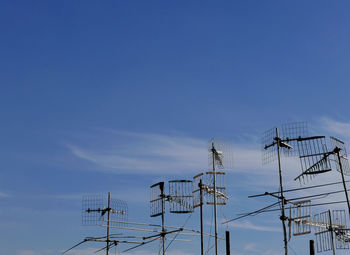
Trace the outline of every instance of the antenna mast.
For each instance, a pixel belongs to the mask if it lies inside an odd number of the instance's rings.
[[[279,174],[280,189],[281,209],[281,218],[283,228],[284,242],[285,255],[288,255],[288,247],[287,232],[285,222],[287,218],[286,219],[285,212],[285,200],[283,192],[283,182],[282,177],[281,160],[280,153],[281,141],[279,137],[278,127],[277,129],[276,127],[276,136],[275,140],[277,141],[277,151]]]

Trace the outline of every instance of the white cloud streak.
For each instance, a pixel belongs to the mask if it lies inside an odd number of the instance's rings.
[[[243,229],[260,231],[267,232],[281,232],[280,228],[269,227],[265,226],[256,225],[249,221],[245,220],[241,221],[234,221],[229,223],[228,226],[232,228],[238,228]]]
[[[0,198],[7,198],[11,197],[11,195],[7,193],[1,192],[0,193]]]
[[[208,141],[186,136],[137,133],[113,131],[109,131],[103,134],[108,136],[107,142],[101,143],[102,138],[97,137],[90,139],[90,143],[86,146],[78,145],[71,142],[65,144],[72,154],[79,158],[94,164],[99,170],[108,172],[125,173],[160,174],[196,173],[208,169]],[[266,169],[261,170],[261,154],[260,150],[253,149],[252,144],[248,147],[239,143],[239,145],[234,146],[234,172],[247,172],[247,169],[254,170],[249,172],[263,173],[266,174]]]
[[[105,171],[117,172],[150,174],[186,172],[190,171],[196,172],[207,167],[207,155],[206,142],[201,140],[182,136],[172,136],[152,134],[109,132],[110,142],[98,148],[90,149],[70,143],[66,145],[75,156],[93,163]]]

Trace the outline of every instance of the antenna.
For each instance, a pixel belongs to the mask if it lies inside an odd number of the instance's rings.
[[[285,205],[286,203],[283,192],[283,181],[282,177],[281,156],[281,151],[286,157],[295,155],[294,148],[296,147],[291,145],[294,145],[295,141],[308,133],[307,128],[307,123],[303,122],[296,122],[294,123],[287,123],[282,126],[282,135],[280,136],[278,128],[273,128],[263,133],[262,140],[262,160],[263,164],[271,163],[277,159],[278,163],[280,196],[276,196],[281,202],[281,217],[284,239],[284,243],[285,255],[288,255],[288,244],[286,227],[285,222],[288,219],[285,215]]]
[[[344,142],[334,137],[330,137],[331,143],[333,148],[334,148],[333,152],[335,157],[336,167],[337,171],[341,173],[341,175],[344,191],[346,198],[348,208],[349,216],[350,218],[350,204],[344,175],[350,175],[350,169],[348,160],[345,146]]]
[[[172,180],[174,181],[169,181],[169,196],[170,212],[173,213],[189,213],[193,212],[193,202],[192,185],[192,181],[188,180]]]
[[[319,174],[331,171],[331,166],[329,156],[330,154],[327,148],[325,136],[316,136],[314,137],[309,137],[302,139],[298,140],[297,143],[302,172],[299,176],[297,176],[294,180],[304,181],[304,183],[316,175]]]
[[[311,215],[311,201],[309,200],[304,200],[306,201],[293,202],[292,206],[290,208],[290,217],[289,219],[293,226],[292,228],[293,230],[293,234],[294,236],[303,235],[311,233],[311,228],[309,224],[307,223],[310,221]],[[291,227],[290,230],[291,232]]]
[[[348,160],[345,146],[344,142],[334,137],[330,137],[330,139],[332,150],[328,151],[324,135],[316,137],[311,137],[297,140],[298,144],[299,157],[301,162],[302,168],[302,173],[294,179],[301,181],[301,179],[304,180],[305,176],[313,176],[322,173],[331,171],[330,156],[333,155],[337,171],[341,173],[341,175],[344,191],[346,198],[348,208],[349,216],[350,218],[350,203],[349,199],[344,175],[350,175],[350,168]]]
[[[203,242],[203,193],[207,194],[206,195],[208,205],[226,205],[226,200],[228,200],[228,197],[226,193],[225,180],[225,172],[209,171],[205,173],[200,173],[193,177],[193,208],[200,207],[200,218],[201,240],[201,255],[204,255]],[[215,177],[215,190],[214,187],[214,175]],[[217,237],[217,231],[215,236],[214,234],[214,238]],[[213,200],[215,196],[215,201]]]
[[[271,163],[278,160],[278,146],[281,153],[282,154],[287,157],[291,157],[296,156],[298,152],[297,147],[297,140],[303,137],[308,137],[308,127],[307,122],[294,122],[290,123],[286,123],[282,125],[282,131],[280,135],[278,127],[274,127],[264,132],[261,139],[262,145],[262,161],[263,165]],[[279,135],[276,136],[277,132]],[[279,141],[279,147],[278,144],[278,139]]]
[[[347,227],[346,221],[345,210],[333,210],[333,224],[340,227],[341,228],[335,229],[334,234],[335,232],[336,249],[349,249],[350,235],[350,230],[345,228]]]
[[[346,223],[345,210],[333,210],[333,216],[330,210],[327,211],[316,215],[315,214],[313,222],[309,223],[315,227],[315,234],[316,238],[317,250],[319,252],[332,250],[333,254],[335,254],[335,249],[349,249],[350,233],[349,229],[346,229]]]
[[[210,141],[208,149],[209,153],[208,157],[209,161],[209,169],[213,171],[206,174],[212,175],[212,184],[213,196],[214,214],[215,236],[215,255],[219,254],[218,253],[218,249],[217,238],[218,234],[217,225],[217,200],[219,192],[217,185],[217,174],[216,169],[222,169],[229,170],[233,168],[233,162],[232,143],[227,139],[217,138]],[[224,187],[218,187],[222,189]]]
[[[331,213],[330,211],[327,211],[322,213],[314,215],[316,243],[317,251],[317,252],[328,251],[332,250],[333,251],[333,255],[335,255],[334,239],[332,230]]]
[[[193,213],[192,184],[192,181],[188,180],[173,180],[169,182],[169,195],[166,195],[164,191],[165,186],[164,182],[159,182],[150,186],[150,216],[153,217],[161,216],[161,225],[162,229],[160,234],[154,235],[150,237],[162,237],[162,254],[165,255],[165,236],[168,234],[184,230],[181,228],[174,230],[170,231],[166,231],[165,226],[165,221],[164,217],[165,211],[165,201],[169,202],[170,206],[169,209],[170,213]]]
[[[74,248],[86,242],[105,242],[106,246],[98,251],[106,250],[106,255],[109,255],[109,251],[110,247],[119,243],[135,243],[133,242],[114,240],[110,240],[110,227],[114,225],[120,225],[121,222],[127,221],[127,217],[128,209],[126,202],[121,200],[116,199],[112,199],[109,191],[107,198],[102,194],[84,195],[82,199],[82,224],[86,226],[91,226],[93,225],[106,227],[106,232],[107,232],[105,237],[92,237],[86,238],[81,242],[69,249],[62,253],[65,253]]]

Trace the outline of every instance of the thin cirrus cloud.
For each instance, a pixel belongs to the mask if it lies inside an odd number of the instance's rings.
[[[99,171],[122,173],[165,174],[197,172],[208,168],[208,142],[204,140],[185,136],[125,132],[113,131],[105,132],[102,139],[97,136],[90,140],[89,144],[79,145],[71,142],[64,144],[74,156],[89,162],[98,167]],[[261,166],[260,161],[261,155],[260,151],[242,144],[234,148],[234,166],[236,171],[242,171],[248,169],[256,169]],[[98,146],[94,146],[95,142]],[[105,138],[107,134],[108,139]]]
[[[0,192],[0,198],[7,198],[11,197],[11,195],[7,193],[3,192]]]
[[[343,122],[335,120],[330,118],[325,117],[320,119],[320,121],[322,129],[328,132],[332,135],[336,136],[340,136],[347,141],[349,141],[350,139],[350,122]]]
[[[251,230],[267,232],[281,232],[280,228],[271,227],[256,225],[249,221],[245,220],[241,221],[235,221],[228,223],[229,227],[233,228],[237,228]]]

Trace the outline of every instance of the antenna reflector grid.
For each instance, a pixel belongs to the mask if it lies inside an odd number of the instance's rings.
[[[275,142],[276,134],[276,127],[273,128],[268,130],[263,133],[261,141],[262,149],[262,164],[265,165],[274,161],[277,159],[277,152],[276,147],[275,145],[271,145]]]
[[[195,208],[201,205],[200,202],[200,190],[199,185],[201,179],[203,187],[205,184],[203,179],[204,175],[205,174],[201,173],[193,177],[192,187],[193,197],[193,208]],[[204,192],[204,189],[203,190]],[[204,196],[203,197],[204,199]]]
[[[340,150],[340,157],[344,175],[350,176],[350,168],[347,156],[347,154],[344,142],[334,137],[330,137],[332,148],[333,149],[335,149],[337,146]],[[336,168],[339,173],[341,171],[340,168],[339,160],[336,154],[334,154],[334,159],[336,163]]]
[[[128,220],[128,207],[126,202],[122,200],[116,199],[111,199],[111,205],[110,211],[111,209],[110,220],[110,225],[113,226],[125,226],[125,225]]]
[[[350,235],[350,230],[346,228],[346,217],[345,210],[333,210],[332,221],[333,227],[335,234],[335,240],[336,248],[339,249],[349,249]]]
[[[331,167],[328,150],[327,148],[326,141],[324,136],[320,136],[316,137],[313,137],[309,139],[304,139],[297,142],[297,144],[302,173],[302,174],[297,177],[299,181],[304,183],[310,180],[315,176],[319,174],[331,171]]]
[[[165,198],[163,196],[164,186],[164,182],[160,182],[155,184],[150,187],[150,216],[153,217],[159,216],[162,215],[163,209],[163,201],[161,201]]]
[[[214,138],[210,140],[208,147],[208,168],[209,170],[213,170],[213,157],[214,159],[214,163],[215,169],[228,170],[232,170],[233,168],[233,148],[231,139],[225,138]]]
[[[204,189],[207,195],[207,204],[212,205],[214,205],[214,193],[216,196],[216,204],[219,205],[226,205],[226,201],[228,197],[226,193],[225,180],[225,172],[215,172],[209,171],[211,172],[206,172],[206,177],[207,179],[206,184],[204,187]],[[214,175],[215,173],[216,181],[216,193],[214,190],[214,184],[213,179],[214,181]]]
[[[307,122],[290,122],[292,123],[288,123],[282,124],[281,139],[285,141],[291,146],[292,146],[292,149],[282,148],[281,148],[285,156],[289,157],[290,156],[297,156],[298,152],[296,148],[297,146],[297,142],[295,139],[302,137],[307,137],[308,135],[308,127]],[[288,141],[289,139],[293,139],[293,141]]]
[[[169,181],[169,208],[171,213],[189,213],[193,212],[193,202],[192,185],[192,181],[188,180],[171,180],[173,181]]]
[[[317,213],[314,217],[315,231],[316,240],[317,252],[329,251],[332,250],[332,233],[329,229],[330,225],[330,221],[328,212],[329,211],[318,214]]]
[[[311,202],[312,201],[308,200],[306,201],[294,202],[291,208],[292,212],[291,215],[293,227],[293,235],[295,236],[299,235],[303,235],[311,233],[310,219],[311,215],[311,206],[310,208]]]
[[[82,198],[82,225],[86,226],[101,225],[103,224],[104,218],[104,195],[102,194],[95,194],[91,195],[84,195]]]

